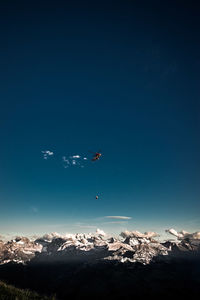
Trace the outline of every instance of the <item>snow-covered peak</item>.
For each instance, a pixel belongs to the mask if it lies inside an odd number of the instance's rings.
[[[106,236],[106,233],[102,230],[98,228],[97,227],[96,234],[102,236]]]
[[[48,261],[53,261],[57,259],[62,260],[75,258],[75,259],[79,258],[91,261],[95,259],[113,260],[125,263],[126,262],[139,262],[143,264],[147,264],[151,262],[154,257],[159,256],[167,255],[170,253],[176,253],[188,251],[200,251],[200,232],[190,233],[184,231],[178,232],[172,228],[166,231],[173,235],[174,235],[178,238],[178,242],[171,242],[169,241],[162,243],[154,239],[157,235],[155,232],[148,232],[142,233],[138,231],[125,231],[121,233],[121,238],[115,238],[107,235],[103,230],[97,229],[96,233],[84,233],[70,234],[70,233],[63,235],[55,232],[47,234],[33,241],[28,239],[27,237],[17,237],[13,240],[6,242],[0,241],[0,264],[10,261],[17,262],[26,262],[36,257],[36,260],[41,254],[36,255],[36,252],[42,252],[41,259],[48,259]]]
[[[137,238],[148,238],[148,239],[150,238],[160,236],[157,233],[153,232],[148,232],[142,233],[138,231],[129,231],[127,230],[123,232],[122,231],[120,235],[124,238],[128,237]]]

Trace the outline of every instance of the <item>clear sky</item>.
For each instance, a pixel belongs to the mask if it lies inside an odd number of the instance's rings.
[[[0,32],[1,36],[0,57],[0,207],[0,234],[16,233],[33,234],[43,232],[76,232],[91,231],[97,227],[111,233],[116,233],[125,229],[142,231],[151,230],[161,232],[170,227],[192,231],[200,229],[199,215],[200,209],[200,100],[200,34],[199,9],[197,2],[169,1],[123,1],[1,1],[0,14]],[[84,162],[84,168],[74,165],[64,168],[62,157],[68,157],[74,155],[90,158]],[[102,150],[102,156],[99,161],[91,162],[92,151]],[[55,154],[44,159],[41,151],[52,150]],[[107,216],[126,216],[132,219],[106,218]]]

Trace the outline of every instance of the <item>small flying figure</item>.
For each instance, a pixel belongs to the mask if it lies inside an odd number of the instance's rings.
[[[96,152],[95,154],[94,152],[94,155],[92,159],[92,161],[94,161],[99,160],[102,155],[100,152]]]
[[[99,197],[97,194],[95,198],[96,198],[96,201]]]

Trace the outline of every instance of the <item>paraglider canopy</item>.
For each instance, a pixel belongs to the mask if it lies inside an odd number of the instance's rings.
[[[93,161],[99,160],[102,155],[100,152],[95,152],[97,153],[94,153],[92,160]]]

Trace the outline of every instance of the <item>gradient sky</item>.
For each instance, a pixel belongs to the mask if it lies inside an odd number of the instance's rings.
[[[151,230],[161,232],[170,227],[180,230],[195,231],[199,229],[200,197],[200,103],[199,99],[200,93],[200,60],[199,9],[192,0],[186,4],[181,1],[126,1],[119,1],[5,1],[1,1],[0,14],[1,45],[0,50],[0,189],[0,234],[30,234],[50,232],[86,232],[98,227],[108,232],[116,233],[125,229],[142,231]],[[91,158],[90,150],[103,152],[102,159],[94,163],[88,160],[83,168],[75,166],[63,168],[62,157],[79,154]],[[51,150],[55,155],[44,161],[41,150]],[[130,216],[130,220],[103,218],[106,216]],[[99,199],[94,199],[98,193]]]

